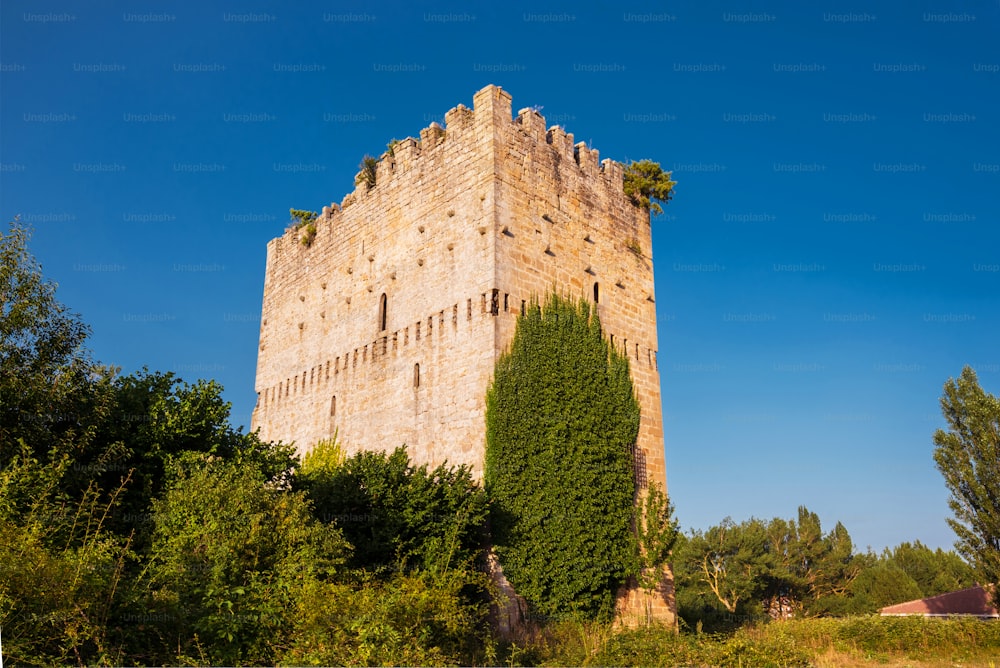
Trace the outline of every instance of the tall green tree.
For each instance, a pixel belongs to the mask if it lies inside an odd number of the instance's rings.
[[[798,523],[794,528],[797,534],[793,561],[786,566],[801,583],[800,599],[806,612],[823,612],[823,600],[842,596],[859,571],[859,565],[853,563],[853,543],[844,525],[839,521],[829,533],[823,534],[818,515],[801,506],[798,511]]]
[[[40,265],[27,248],[32,231],[15,219],[6,232],[0,232],[0,469],[26,448],[28,457],[47,458],[51,450],[83,449],[93,436],[94,422],[108,411],[107,371],[94,363],[85,347],[89,329],[80,317],[57,300],[55,284],[44,278]]]
[[[886,606],[921,598],[923,595],[917,582],[901,568],[890,560],[878,559],[874,554],[864,557],[869,562],[849,586],[848,596],[842,598],[839,605],[830,605],[830,611],[835,614],[871,614]]]
[[[949,429],[936,431],[934,435],[934,459],[950,493],[949,506],[955,516],[947,521],[957,535],[956,549],[974,566],[984,583],[1000,583],[1000,399],[983,390],[973,369],[966,365],[958,379],[950,379],[946,382],[940,404]],[[1000,586],[993,591],[994,602],[1000,605]]]
[[[831,531],[824,534],[818,515],[800,505],[797,518],[765,521],[753,518],[738,524],[728,518],[706,531],[695,531],[683,541],[675,559],[679,608],[689,624],[700,620],[720,628],[730,626],[727,620],[746,621],[760,616],[765,612],[773,618],[824,615],[840,611],[851,584],[865,565],[853,553],[853,544],[846,528],[839,521]]]
[[[685,541],[676,559],[678,585],[706,591],[709,599],[714,598],[730,616],[751,614],[760,609],[760,603],[774,565],[774,554],[769,548],[766,524],[759,519],[751,519],[738,524],[726,517],[721,523],[703,532],[696,531]]]
[[[491,502],[491,533],[505,575],[537,615],[556,616],[576,613],[585,617],[610,618],[617,589],[638,571],[638,551],[633,529],[635,488],[632,455],[639,427],[639,408],[631,383],[627,358],[611,348],[604,338],[597,315],[584,300],[575,303],[553,293],[542,307],[536,300],[518,320],[510,350],[499,358],[486,398],[486,449],[484,479]]]

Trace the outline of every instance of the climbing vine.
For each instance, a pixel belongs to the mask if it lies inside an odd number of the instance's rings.
[[[639,430],[639,408],[630,379],[628,359],[614,350],[603,337],[598,316],[586,301],[575,303],[554,293],[542,307],[535,300],[518,321],[510,350],[499,358],[486,398],[486,450],[484,482],[491,501],[492,538],[505,575],[537,616],[550,617],[572,614],[591,619],[609,619],[613,614],[615,592],[639,570],[639,547],[633,531],[635,487],[631,452]]]

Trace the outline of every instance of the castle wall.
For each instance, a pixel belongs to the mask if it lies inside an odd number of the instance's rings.
[[[497,355],[510,344],[522,302],[529,302],[532,295],[543,299],[553,289],[594,302],[594,285],[598,286],[596,303],[603,329],[618,351],[627,354],[641,410],[640,430],[637,445],[637,478],[642,485],[653,479],[666,489],[653,273],[651,254],[651,233],[647,214],[634,206],[624,194],[622,166],[609,160],[599,164],[599,154],[581,142],[574,147],[573,136],[556,126],[546,131],[544,119],[535,110],[522,109],[514,121],[504,125],[498,156],[499,185],[497,199],[497,285],[502,306],[496,336]]]
[[[494,370],[494,325],[488,302],[494,280],[494,200],[493,151],[495,127],[492,98],[485,98],[472,111],[460,106],[447,114],[447,132],[433,126],[422,131],[420,143],[407,138],[379,163],[375,187],[359,184],[340,206],[327,207],[317,223],[317,235],[309,248],[300,243],[301,231],[291,231],[269,243],[256,385],[259,398],[253,421],[264,439],[294,441],[301,453],[335,432],[349,451],[390,449],[405,443],[415,462],[470,464],[478,477],[482,470],[481,432],[485,407],[484,390]],[[386,294],[385,330],[379,321],[381,295]],[[419,365],[419,383],[415,383],[415,365]]]

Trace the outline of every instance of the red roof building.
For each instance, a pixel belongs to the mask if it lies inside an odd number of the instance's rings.
[[[882,608],[879,614],[886,616],[920,615],[930,617],[973,616],[985,619],[991,619],[1000,618],[1000,612],[991,604],[988,590],[981,586],[966,589],[917,600],[902,603]]]

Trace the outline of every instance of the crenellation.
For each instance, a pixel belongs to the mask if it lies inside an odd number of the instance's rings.
[[[379,157],[376,167],[375,174],[375,183],[372,188],[378,187],[393,178],[395,171],[395,159],[386,152]]]
[[[473,127],[474,118],[473,111],[461,104],[460,104],[446,112],[445,117],[445,127],[447,131],[463,132]]]
[[[532,108],[525,108],[518,111],[518,115],[514,121],[526,136],[538,143],[544,143],[546,123],[544,117],[536,110]],[[525,158],[530,160],[530,154],[526,154]]]
[[[574,150],[573,147],[573,137],[572,133],[567,133],[563,127],[559,125],[555,125],[547,130],[545,137],[546,143],[550,144],[557,153],[561,160],[570,161],[574,164],[577,163],[573,157]]]
[[[584,174],[592,180],[599,175],[601,170],[598,150],[589,148],[586,143],[581,141],[576,144],[574,148],[577,163]]]
[[[420,143],[423,151],[430,151],[445,140],[446,132],[437,122],[432,122],[428,127],[420,130]]]
[[[474,94],[473,101],[474,118],[477,125],[496,126],[499,121],[511,121],[512,96],[501,88],[497,86],[487,86]]]
[[[605,159],[600,162],[601,168],[601,174],[614,192],[624,192],[624,170],[622,164],[610,159]]]

